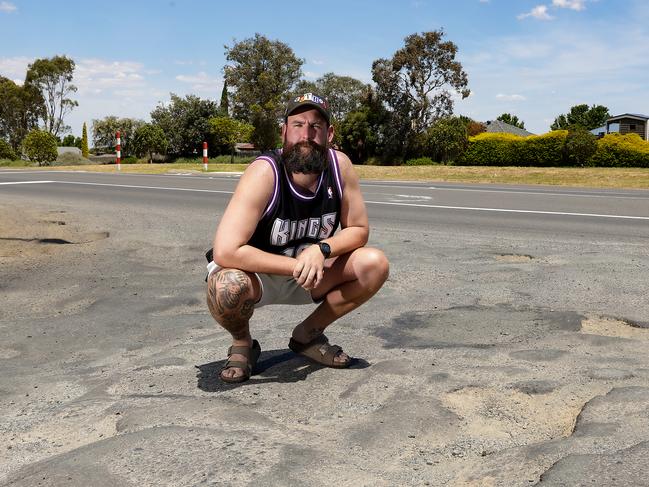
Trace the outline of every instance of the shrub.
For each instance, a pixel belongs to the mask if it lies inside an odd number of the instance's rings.
[[[51,162],[56,160],[57,156],[57,138],[48,132],[39,130],[32,130],[25,138],[23,142],[23,148],[28,158],[33,161],[37,161],[39,165],[45,164],[47,165]]]
[[[605,136],[597,141],[597,149],[595,153],[588,161],[588,166],[611,167],[649,167],[649,142],[643,141],[639,135],[635,134],[625,134],[613,133]]]
[[[421,158],[410,159],[405,162],[405,165],[410,166],[432,165],[436,164],[431,158],[427,157],[419,157]]]
[[[449,117],[439,119],[434,125],[427,130],[424,139],[424,145],[428,153],[432,155],[437,160],[444,163],[453,162],[460,158],[466,150],[468,146],[467,129],[465,122],[459,117]]]
[[[82,157],[82,155],[70,152],[59,154],[56,160],[56,163],[62,165],[75,165],[88,164],[91,162],[86,159]]]
[[[0,139],[0,159],[4,159],[13,161],[18,159],[17,155],[10,145],[4,140]]]
[[[136,164],[140,161],[139,160],[137,157],[133,156],[130,156],[120,160],[121,164]]]
[[[597,150],[597,140],[595,136],[586,129],[577,126],[569,130],[565,143],[565,160],[569,165],[584,166]]]

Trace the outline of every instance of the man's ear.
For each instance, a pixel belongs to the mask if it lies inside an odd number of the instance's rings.
[[[334,127],[333,125],[329,125],[328,129],[327,138],[329,144],[331,144],[333,141],[335,132]]]

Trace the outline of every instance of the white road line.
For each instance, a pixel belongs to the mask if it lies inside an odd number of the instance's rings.
[[[48,183],[52,183],[55,181],[17,181],[15,182],[0,182],[0,185],[12,185],[31,184],[39,184]]]
[[[597,217],[598,218],[613,218],[622,219],[645,220],[649,221],[649,217],[637,216],[580,213],[566,212],[559,212],[532,210],[525,210],[490,208],[468,207],[451,206],[408,203],[399,203],[370,201],[366,201],[367,204],[387,205],[430,208],[459,210],[513,213],[534,214],[566,216]]]
[[[62,184],[87,185],[94,186],[119,187],[123,188],[144,189],[150,189],[174,191],[197,192],[211,193],[228,194],[233,194],[233,191],[207,190],[202,189],[180,188],[152,186],[131,185],[117,184],[99,183],[83,182],[61,181],[52,181],[53,183]]]
[[[615,193],[598,195],[573,193],[553,192],[531,191],[506,190],[502,189],[482,189],[460,188],[436,187],[430,187],[427,189],[442,191],[458,191],[473,192],[496,193],[502,193],[521,194],[532,195],[555,196],[580,197],[597,198],[626,199],[647,199],[649,196],[640,196],[626,195],[622,193]]]
[[[509,213],[532,214],[563,216],[573,216],[618,219],[641,220],[649,221],[649,217],[637,216],[567,212],[542,211],[538,210],[525,210],[494,208],[469,207],[438,205],[421,204],[372,201],[367,200],[367,204],[385,205],[411,207],[458,210]],[[127,185],[102,183],[62,181],[25,181],[27,182],[5,183],[0,184],[22,184],[45,183],[66,184],[95,186],[116,187],[138,189],[147,189],[190,192],[215,193],[222,194],[233,194],[233,191],[206,190],[202,189],[180,188],[153,186]]]
[[[649,199],[649,195],[643,196],[635,196],[631,194],[617,193],[599,194],[601,195],[560,192],[527,191],[519,190],[495,189],[474,189],[468,188],[436,187],[407,186],[372,184],[366,184],[361,181],[361,186],[367,187],[384,188],[397,188],[401,189],[405,188],[419,190],[448,191],[450,192],[455,191],[474,192],[491,193],[496,194],[501,193],[527,195],[578,197],[587,198],[633,199],[645,200]],[[372,194],[391,195],[391,193],[374,193]]]

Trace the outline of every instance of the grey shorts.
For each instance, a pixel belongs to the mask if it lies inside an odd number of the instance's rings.
[[[261,291],[261,297],[255,304],[255,308],[259,308],[266,305],[275,304],[288,304],[293,305],[314,304],[322,300],[315,301],[312,297],[311,293],[300,286],[293,277],[289,276],[278,275],[259,273],[253,273],[259,282]],[[212,262],[208,267],[208,276],[221,268]]]

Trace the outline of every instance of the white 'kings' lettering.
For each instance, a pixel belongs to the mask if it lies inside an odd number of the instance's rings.
[[[320,218],[311,218],[295,221],[278,219],[277,217],[273,223],[270,238],[271,245],[276,246],[283,246],[293,241],[299,240],[305,237],[322,240],[329,237],[333,234],[336,217],[336,213],[323,214]]]

